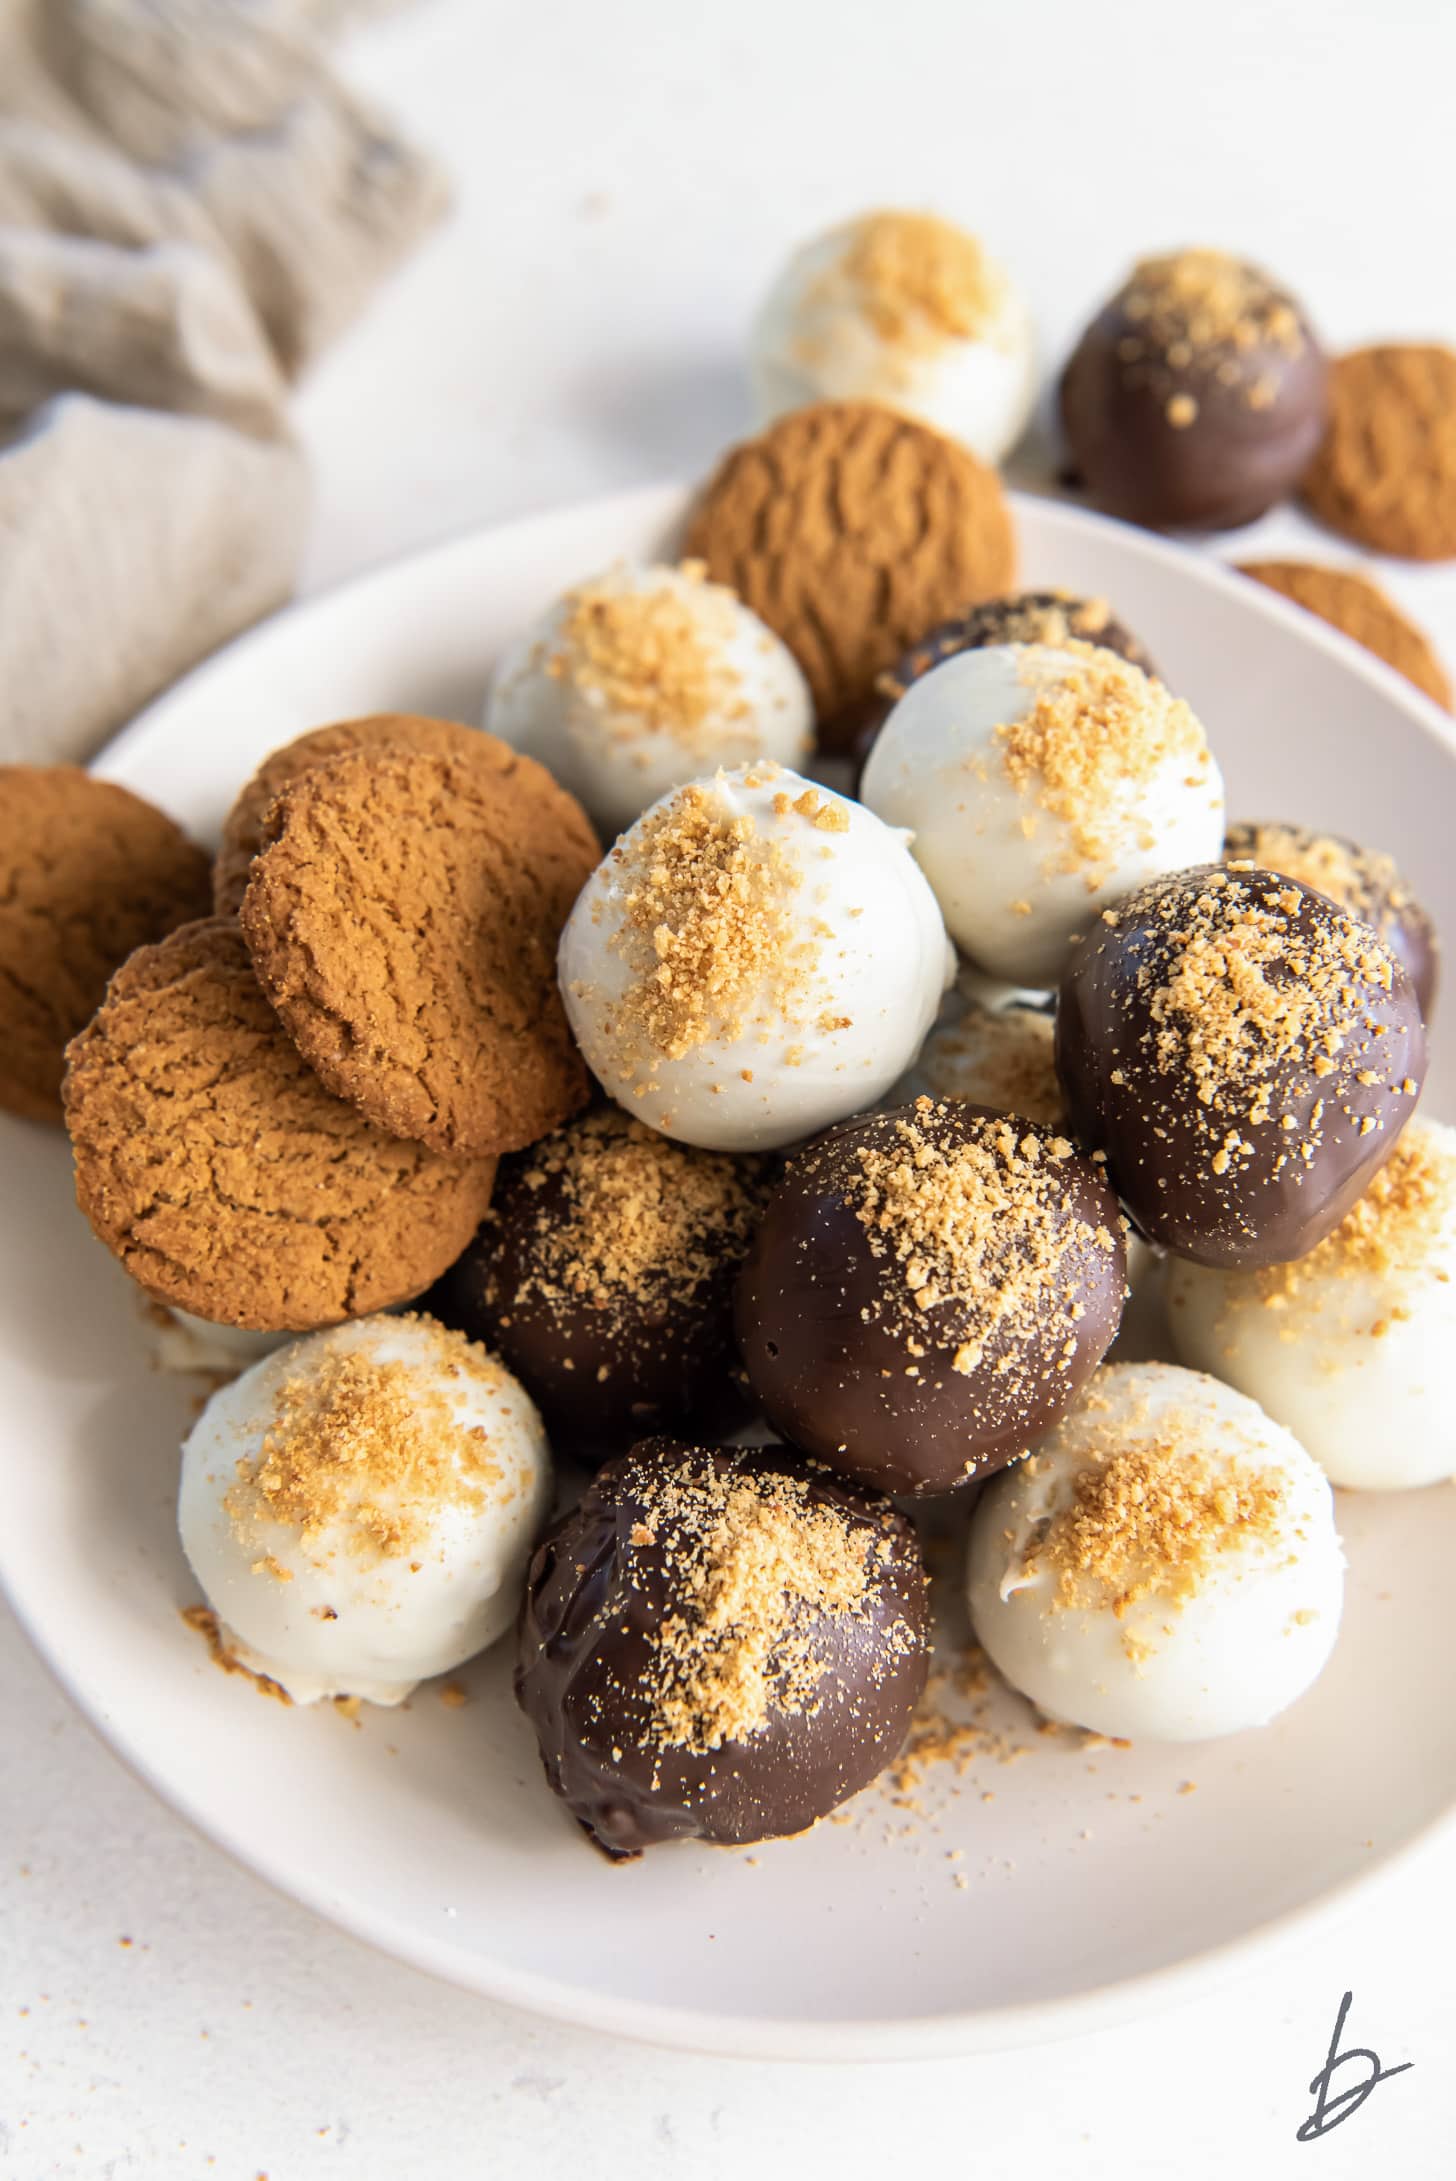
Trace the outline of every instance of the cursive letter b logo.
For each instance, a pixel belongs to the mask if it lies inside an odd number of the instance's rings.
[[[1413,2062],[1383,2069],[1377,2055],[1367,2048],[1353,2048],[1341,2053],[1340,2041],[1353,1994],[1347,1991],[1342,1998],[1325,2066],[1310,2082],[1309,2088],[1316,2100],[1313,2112],[1296,2131],[1297,2141],[1306,2142],[1314,2140],[1352,2116],[1379,2083],[1407,2070]],[[1361,2079],[1352,2081],[1336,2095],[1331,2094],[1337,2072],[1355,2062],[1364,2063],[1366,2071]]]

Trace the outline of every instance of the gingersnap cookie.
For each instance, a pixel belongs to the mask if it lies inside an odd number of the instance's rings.
[[[1009,508],[997,475],[962,446],[903,416],[865,403],[825,402],[792,412],[729,453],[697,502],[685,550],[705,562],[712,579],[730,585],[792,650],[811,685],[825,747],[843,744],[857,707],[873,697],[875,678],[937,623],[1013,586],[1015,549]]]
[[[132,955],[112,980],[103,1006],[69,1048],[64,1104],[75,1155],[77,1200],[96,1233],[154,1299],[218,1322],[259,1330],[306,1330],[389,1307],[423,1292],[462,1252],[488,1207],[496,1167],[493,1158],[461,1160],[386,1135],[325,1090],[284,1032],[263,995],[235,920],[213,917],[192,923]]]
[[[1456,558],[1456,352],[1435,344],[1388,344],[1353,351],[1337,359],[1330,374],[1328,431],[1299,489],[1311,512],[1327,525],[1371,549],[1419,561]]]
[[[264,820],[277,794],[290,780],[337,756],[357,749],[390,746],[467,756],[481,739],[479,730],[457,722],[414,714],[380,713],[331,723],[310,731],[271,752],[240,791],[223,824],[221,841],[213,871],[213,906],[217,914],[236,914],[241,905],[251,863],[261,844]]]
[[[0,1109],[59,1124],[65,1047],[102,1001],[109,976],[134,949],[207,912],[208,858],[167,816],[132,792],[74,767],[0,766]]]
[[[570,1033],[556,983],[559,932],[601,852],[584,812],[540,765],[481,732],[471,759],[388,748],[353,751],[292,779],[271,806],[239,915],[262,987],[300,1051],[328,1087],[382,1128],[455,1153],[519,1150],[568,1118],[586,1102],[590,1081]]]
[[[1257,561],[1238,564],[1241,571],[1331,624],[1386,662],[1449,711],[1452,704],[1452,686],[1428,638],[1375,583],[1353,571],[1294,561]]]

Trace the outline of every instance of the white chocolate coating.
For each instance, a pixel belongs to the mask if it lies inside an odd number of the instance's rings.
[[[785,1146],[878,1103],[921,1045],[954,974],[954,956],[932,894],[900,834],[859,805],[777,767],[746,767],[677,791],[645,814],[589,879],[561,935],[559,978],[571,1026],[588,1063],[611,1096],[648,1125],[682,1141],[725,1152]],[[701,796],[716,821],[745,828],[745,844],[789,929],[797,989],[786,996],[768,977],[724,1006],[709,1006],[705,1033],[675,1057],[655,1048],[633,1015],[632,1000],[658,973],[653,947],[627,921],[635,853],[655,818]]]
[[[847,261],[864,223],[853,221],[815,237],[794,252],[761,306],[750,337],[750,372],[760,422],[820,400],[867,401],[900,411],[963,443],[989,464],[997,464],[1020,438],[1036,398],[1037,372],[1034,333],[1026,304],[998,265],[984,263],[990,308],[973,336],[946,332],[920,313],[907,338],[892,338],[876,318]]]
[[[1355,1212],[1310,1257],[1263,1274],[1226,1272],[1168,1261],[1168,1322],[1179,1358],[1238,1387],[1294,1432],[1337,1486],[1374,1491],[1418,1488],[1456,1477],[1456,1129],[1417,1117],[1405,1129],[1391,1161]],[[1421,1202],[1406,1213],[1380,1210],[1378,1231],[1362,1244],[1363,1220],[1405,1168],[1422,1177]]]
[[[1343,1564],[1328,1481],[1297,1441],[1245,1397],[1209,1378],[1169,1365],[1130,1364],[1103,1368],[1082,1404],[1038,1445],[1032,1457],[991,1479],[974,1511],[968,1561],[968,1597],[975,1634],[1000,1672],[1051,1718],[1115,1737],[1192,1742],[1265,1724],[1312,1686],[1332,1651],[1342,1610]],[[1280,1475],[1285,1493],[1273,1538],[1250,1533],[1211,1555],[1190,1596],[1151,1593],[1118,1614],[1106,1585],[1093,1578],[1090,1598],[1059,1602],[1057,1573],[1034,1548],[1075,1496],[1075,1479],[1109,1450],[1133,1450],[1159,1436],[1205,1461],[1214,1478],[1238,1468]]]
[[[732,591],[676,567],[622,564],[554,604],[503,656],[492,679],[482,722],[487,730],[542,763],[585,807],[595,823],[611,838],[670,788],[712,770],[762,758],[795,765],[812,747],[813,703],[807,683],[790,650]],[[610,610],[611,600],[624,597],[655,601],[662,619],[641,624],[644,654],[623,651],[618,662],[628,682],[641,673],[631,697],[614,701],[610,688],[611,646],[605,644],[595,669],[571,634],[584,599]],[[653,670],[643,662],[655,637],[669,640],[690,627],[709,667],[704,682]]]
[[[1196,721],[1191,721],[1192,753],[1173,736],[1163,759],[1105,783],[1084,818],[1096,835],[1095,852],[1078,823],[1061,816],[1039,778],[1014,780],[1007,764],[1006,731],[1032,715],[1042,694],[1079,684],[1088,671],[1087,659],[1053,646],[994,646],[957,654],[914,683],[896,705],[874,745],[860,786],[863,801],[888,823],[912,830],[916,858],[931,882],[952,937],[981,970],[1014,984],[1043,988],[1057,984],[1075,943],[1106,906],[1150,878],[1220,858],[1224,825],[1223,781]],[[1136,668],[1097,653],[1157,722],[1172,718],[1175,700]]]
[[[480,1349],[427,1320],[376,1316],[310,1335],[266,1358],[213,1396],[184,1446],[178,1521],[185,1552],[233,1656],[279,1683],[297,1703],[341,1694],[393,1705],[421,1680],[453,1669],[501,1636],[513,1622],[531,1549],[551,1496],[551,1456],[537,1411],[515,1379]],[[483,1448],[489,1465],[469,1493],[445,1495],[407,1545],[393,1554],[370,1548],[342,1517],[306,1535],[298,1525],[229,1510],[240,1462],[255,1462],[276,1419],[280,1390],[340,1353],[416,1372],[422,1396],[445,1395],[462,1447]],[[360,1497],[391,1512],[391,1495],[362,1483]]]

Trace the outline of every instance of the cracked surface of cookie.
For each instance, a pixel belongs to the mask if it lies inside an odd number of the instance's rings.
[[[240,791],[225,819],[213,873],[213,906],[218,914],[236,914],[240,909],[254,856],[262,845],[264,823],[274,799],[290,781],[334,758],[359,749],[378,749],[390,746],[471,757],[483,740],[478,729],[458,722],[420,715],[385,712],[335,722],[313,729],[271,752]]]
[[[846,740],[845,714],[874,695],[874,678],[938,622],[1013,585],[1015,552],[1010,513],[998,477],[967,450],[912,420],[869,404],[827,401],[792,413],[729,452],[702,494],[689,526],[687,552],[705,563],[713,580],[729,584],[790,648],[809,682],[828,744]]]
[[[59,1124],[65,1047],[101,1004],[110,975],[136,947],[159,939],[176,926],[205,913],[208,901],[207,856],[167,816],[128,790],[73,767],[0,766],[0,1109]]]
[[[292,780],[273,803],[240,913],[242,928],[264,991],[305,1059],[335,1095],[349,1099],[376,1127],[459,1154],[522,1149],[585,1105],[590,1085],[557,991],[555,960],[559,933],[600,852],[582,808],[535,762],[480,732],[481,753],[469,760],[396,749],[354,751]]]
[[[305,1330],[388,1307],[418,1295],[460,1254],[488,1206],[495,1160],[458,1160],[382,1134],[320,1084],[282,1030],[263,996],[235,921],[202,919],[135,953],[115,976],[102,1009],[70,1047],[65,1096],[75,1156],[77,1200],[98,1236],[155,1299],[218,1322],[260,1329]]]

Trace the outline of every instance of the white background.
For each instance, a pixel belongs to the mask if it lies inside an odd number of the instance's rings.
[[[1053,360],[1131,254],[1195,239],[1246,248],[1297,285],[1335,346],[1386,335],[1456,339],[1450,224],[1456,205],[1456,9],[1445,0],[1223,0],[1218,8],[1062,0],[737,0],[730,9],[680,0],[434,0],[359,39],[352,63],[454,170],[461,209],[300,395],[298,420],[317,462],[318,512],[309,587],[442,533],[657,475],[698,472],[747,421],[740,357],[743,323],[786,246],[814,226],[874,203],[933,204],[981,230],[1027,286]],[[912,2067],[806,2070],[659,2054],[509,2015],[372,1956],[271,1895],[181,1828],[91,1739],[4,1620],[0,1641],[0,2176],[197,2177],[633,2177],[1057,2175],[1092,2181],[1398,2173],[1407,2181],[1451,2174],[1456,2138],[1456,1849],[1427,1856],[1344,1923],[1265,1973],[1157,2021],[1038,2052]],[[1294,2141],[1345,1988],[1356,1992],[1348,2039],[1415,2065],[1320,2143]],[[1382,572],[1456,659],[1456,570]],[[1285,514],[1220,550],[1284,547],[1349,557]]]

